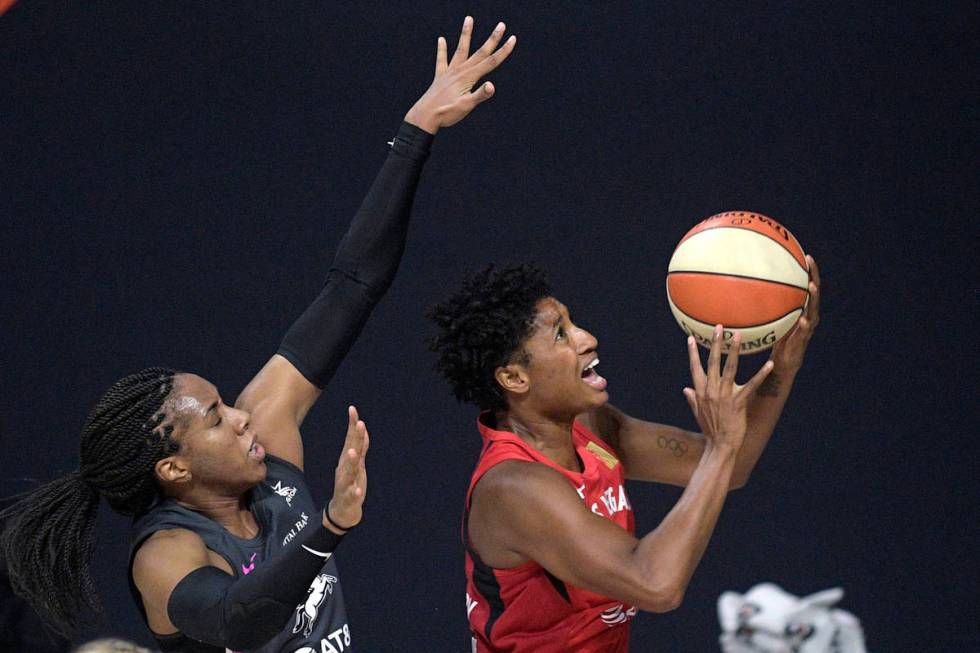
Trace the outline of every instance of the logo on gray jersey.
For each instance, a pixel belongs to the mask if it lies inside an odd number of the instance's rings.
[[[297,491],[295,487],[283,486],[281,480],[278,480],[275,486],[272,486],[273,491],[278,495],[283,497],[286,501],[287,505],[291,506],[291,502]]]
[[[297,605],[295,623],[292,633],[297,633],[302,629],[304,637],[309,637],[317,618],[319,609],[328,594],[332,594],[334,584],[339,579],[327,574],[319,574],[308,589],[308,595],[305,603]]]

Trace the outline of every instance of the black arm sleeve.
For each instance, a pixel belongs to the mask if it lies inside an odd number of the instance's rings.
[[[186,636],[211,645],[238,650],[258,648],[281,632],[299,604],[304,601],[310,585],[325,563],[325,557],[336,548],[342,538],[318,524],[303,541],[277,557],[265,563],[247,575],[237,579],[215,567],[207,566],[192,571],[177,584],[168,600],[167,611],[171,622]]]
[[[361,331],[374,306],[390,286],[404,251],[411,208],[419,179],[433,136],[409,123],[403,123],[392,143],[391,151],[341,242],[321,293],[292,326],[281,343],[278,353],[288,360],[312,383],[321,389],[326,385]]]

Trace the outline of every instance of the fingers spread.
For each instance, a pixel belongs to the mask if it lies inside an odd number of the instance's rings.
[[[495,69],[507,59],[516,47],[517,37],[512,35],[507,40],[499,49],[494,52],[488,53],[487,57],[480,61],[476,69],[476,73],[481,77],[486,75]]]
[[[691,409],[696,418],[698,414],[698,405],[697,398],[695,390],[691,388],[686,387],[683,391],[684,396],[688,403]]]
[[[741,393],[745,395],[746,397],[752,394],[771,372],[774,366],[774,362],[770,359],[760,369],[742,388]]]
[[[467,15],[464,20],[458,44],[450,64],[455,65],[466,61],[469,55],[469,51],[473,24],[473,18]]]
[[[735,381],[740,351],[741,337],[741,332],[736,332],[732,339],[727,356],[723,374],[724,380],[731,383]]]
[[[485,82],[485,83],[468,95],[467,98],[471,103],[471,108],[476,105],[492,97],[495,91],[495,88],[491,82]]]
[[[708,383],[717,382],[720,378],[720,363],[723,340],[723,328],[720,324],[715,326],[713,337],[708,359],[707,368],[707,377]]]
[[[704,391],[705,379],[705,375],[701,362],[699,349],[693,336],[688,336],[687,343],[689,357],[690,371],[695,392],[700,393]]]
[[[493,54],[504,33],[506,27],[503,22],[499,22],[483,45],[473,55],[471,59],[474,63],[481,61]]]
[[[442,74],[448,68],[447,53],[447,44],[444,37],[440,36],[437,40],[437,54],[435,72],[436,77]]]

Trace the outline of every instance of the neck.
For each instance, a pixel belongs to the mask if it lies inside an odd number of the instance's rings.
[[[581,465],[574,447],[572,436],[572,425],[575,417],[557,419],[521,409],[513,409],[496,413],[498,429],[513,432],[542,454],[557,464],[571,471],[582,472]]]
[[[257,537],[259,530],[258,524],[248,507],[245,494],[235,497],[189,497],[177,499],[180,505],[205,515],[218,523],[235,536],[245,539]]]

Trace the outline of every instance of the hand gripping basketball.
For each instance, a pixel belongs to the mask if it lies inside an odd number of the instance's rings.
[[[794,328],[788,335],[777,342],[772,350],[771,359],[780,373],[795,373],[801,367],[807,347],[820,320],[820,291],[821,281],[819,269],[816,262],[812,256],[806,255],[809,268],[810,280],[808,284],[809,300],[804,313],[799,319]]]
[[[362,520],[362,507],[366,495],[367,479],[365,461],[369,443],[369,436],[364,422],[359,419],[355,406],[349,406],[348,410],[349,422],[344,446],[336,470],[333,496],[327,507],[329,518],[335,525],[345,529],[352,528]],[[324,527],[331,528],[329,524],[324,519]]]
[[[746,432],[748,399],[771,371],[774,363],[768,360],[757,373],[744,385],[739,385],[735,382],[740,348],[741,333],[735,334],[722,372],[721,368],[723,325],[715,325],[706,371],[702,366],[698,346],[693,336],[688,336],[687,343],[693,388],[687,387],[683,392],[696,419],[710,446],[729,447],[736,451],[740,448]]]

